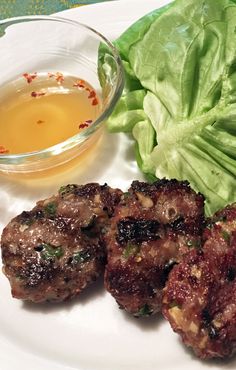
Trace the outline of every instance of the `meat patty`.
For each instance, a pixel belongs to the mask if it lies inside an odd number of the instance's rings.
[[[120,306],[135,316],[144,316],[152,314],[160,310],[162,298],[162,291],[169,273],[174,264],[178,263],[189,249],[200,244],[204,217],[204,199],[201,194],[197,194],[192,190],[187,182],[179,182],[175,180],[162,180],[151,184],[135,181],[132,184],[128,192],[124,193],[111,221],[111,226],[106,235],[106,240],[108,251],[108,261],[105,272],[105,286],[116,300]]]
[[[183,261],[171,271],[164,293],[163,302],[163,314],[169,321],[174,331],[180,334],[184,343],[192,348],[199,357],[203,358],[224,357],[232,355],[236,349],[236,203],[218,212],[209,223],[204,232],[203,237],[204,244],[202,249],[192,251],[184,257]]]
[[[96,279],[104,269],[106,254],[104,243],[101,234],[106,231],[109,219],[112,215],[114,208],[120,199],[121,191],[109,188],[106,184],[102,186],[95,183],[84,185],[68,185],[60,189],[58,194],[48,199],[39,201],[31,211],[25,211],[13,219],[3,230],[1,242],[3,265],[3,271],[10,281],[13,297],[35,302],[52,301],[62,301],[77,295],[90,283]]]

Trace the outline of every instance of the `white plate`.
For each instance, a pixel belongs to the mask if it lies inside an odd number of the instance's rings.
[[[71,302],[55,306],[49,306],[44,307],[25,304],[11,298],[8,280],[1,274],[0,283],[0,370],[67,370],[71,369],[84,370],[155,370],[173,370],[234,369],[236,365],[235,360],[222,364],[218,362],[204,362],[197,359],[187,350],[183,347],[177,336],[171,330],[168,324],[160,316],[144,319],[135,319],[119,310],[113,298],[104,291],[101,280],[79,298]],[[84,161],[83,167],[74,171],[68,170],[63,176],[59,175],[39,181],[8,181],[0,177],[0,229],[4,226],[11,218],[23,210],[31,208],[36,200],[47,196],[55,192],[60,185],[68,183],[85,183],[91,181],[107,182],[112,186],[119,186],[125,190],[133,179],[142,179],[134,158],[132,141],[125,135],[107,135],[96,154],[96,160],[91,157]],[[169,2],[168,0],[124,0],[120,1],[92,5],[66,11],[59,15],[86,23],[94,27],[112,39],[118,36],[132,23],[137,19],[153,9]]]

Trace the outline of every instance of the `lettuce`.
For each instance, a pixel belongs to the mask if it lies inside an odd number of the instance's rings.
[[[125,87],[121,98],[108,121],[108,128],[113,132],[132,132],[136,142],[136,158],[141,169],[149,178],[158,177],[175,178],[179,180],[188,180],[194,189],[204,194],[206,198],[206,214],[209,215],[229,203],[236,201],[236,3],[231,0],[177,0],[172,3],[145,16],[126,31],[115,43],[121,55],[125,72]]]

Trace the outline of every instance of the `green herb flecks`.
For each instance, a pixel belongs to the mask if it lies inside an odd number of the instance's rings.
[[[130,193],[128,192],[124,192],[123,194],[123,198],[126,199],[130,196]]]
[[[221,234],[222,234],[223,239],[228,243],[229,243],[231,235],[230,233],[225,230],[222,230]]]
[[[70,193],[74,193],[73,192],[76,188],[77,186],[74,184],[68,184],[70,185],[62,186],[60,187],[59,192],[60,195],[63,196]]]
[[[83,251],[79,251],[73,254],[73,263],[84,263],[90,260],[91,259],[91,255],[90,251],[86,250],[81,250]]]
[[[47,216],[51,217],[55,217],[57,208],[57,206],[55,202],[51,202],[47,204],[46,205],[44,208],[44,210],[47,215]]]
[[[40,253],[42,259],[46,260],[55,259],[59,259],[64,255],[64,251],[62,247],[60,246],[55,246],[51,244],[46,243],[42,243],[33,249]]]
[[[128,259],[130,257],[136,255],[139,251],[140,247],[136,245],[131,243],[128,243],[124,250],[123,249],[123,254],[124,258]]]
[[[153,312],[153,311],[149,306],[148,304],[144,304],[146,305],[142,306],[138,312],[138,316],[142,316],[142,317],[146,316],[150,316]]]

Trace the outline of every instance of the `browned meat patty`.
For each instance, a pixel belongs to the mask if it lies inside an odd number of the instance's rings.
[[[204,244],[202,249],[191,251],[183,260],[179,265],[174,267],[170,274],[167,285],[164,291],[163,304],[163,314],[169,321],[174,331],[180,334],[184,343],[192,348],[199,357],[204,358],[223,357],[232,355],[236,349],[236,203],[217,213],[204,231]]]
[[[194,192],[187,182],[179,182],[175,180],[163,180],[150,184],[134,181],[128,192],[123,195],[120,204],[116,207],[114,215],[111,221],[111,226],[106,236],[106,240],[108,251],[108,261],[105,272],[105,286],[116,300],[120,306],[135,316],[144,316],[152,314],[160,310],[162,295],[162,291],[169,273],[174,264],[179,262],[184,254],[192,247],[200,244],[204,214],[204,200],[203,196]]]
[[[94,183],[82,186],[70,185],[61,188],[57,195],[45,200],[39,201],[35,207],[29,212],[24,211],[7,225],[3,231],[1,241],[3,265],[3,271],[10,281],[13,297],[35,302],[52,301],[62,301],[77,295],[90,283],[96,279],[104,269],[106,255],[103,241],[101,237],[102,232],[106,232],[109,217],[113,214],[114,207],[118,202],[121,194],[121,190],[114,190],[105,185],[101,186]]]

